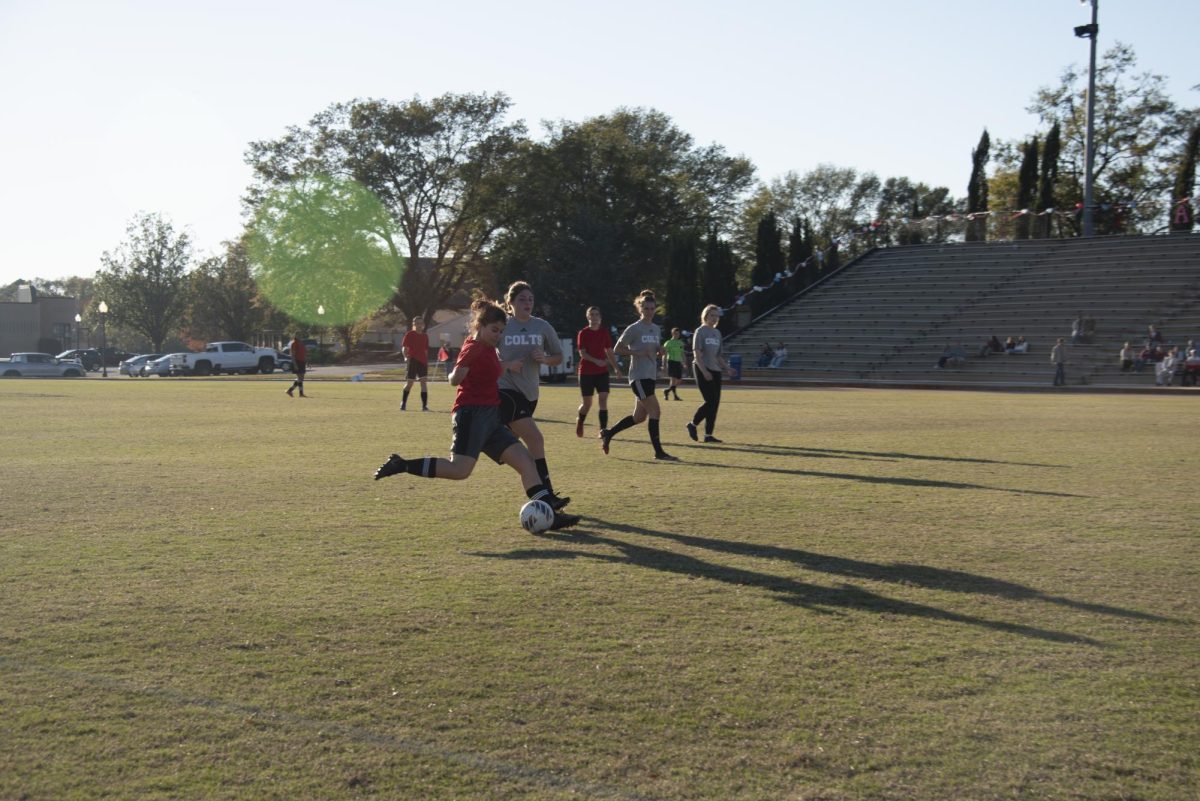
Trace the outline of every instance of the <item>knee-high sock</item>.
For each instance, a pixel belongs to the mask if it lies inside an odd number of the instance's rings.
[[[420,394],[423,408],[427,408],[428,404],[428,393],[426,390],[422,390]]]
[[[609,437],[610,439],[614,437],[619,433],[637,424],[632,415],[628,415],[621,419],[613,428],[608,430]]]
[[[648,421],[648,429],[651,442],[656,452],[662,451],[662,447],[660,441],[660,431],[659,433],[660,421],[656,418],[650,418]]]
[[[607,428],[608,420],[608,409],[602,409],[598,411],[598,413],[600,426],[602,429]]]
[[[417,476],[429,478],[437,478],[436,471],[438,457],[429,457],[406,460],[406,471],[410,474]]]
[[[406,406],[411,390],[412,389],[405,389],[402,393],[402,406]]]
[[[544,457],[539,459],[535,459],[535,465],[540,478],[546,489],[553,493],[552,484],[550,479],[547,461]]]

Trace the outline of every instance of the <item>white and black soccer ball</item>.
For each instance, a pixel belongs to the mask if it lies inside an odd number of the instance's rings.
[[[539,534],[549,529],[554,520],[554,512],[548,503],[542,500],[531,500],[522,507],[520,513],[520,521],[523,528],[530,533]]]

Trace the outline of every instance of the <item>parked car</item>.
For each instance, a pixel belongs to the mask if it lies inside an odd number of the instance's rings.
[[[87,372],[79,360],[61,360],[47,353],[13,353],[9,359],[0,359],[0,376],[5,377],[83,377]]]
[[[60,360],[77,360],[82,363],[86,371],[99,371],[101,368],[101,354],[99,350],[95,349],[74,349],[62,352],[55,357]]]
[[[277,352],[272,348],[257,348],[242,342],[231,341],[209,342],[203,351],[194,353],[172,354],[172,372],[177,374],[206,376],[224,373],[260,373],[269,374],[275,370]]]
[[[173,357],[181,356],[184,354],[168,354],[146,362],[141,366],[140,375],[143,377],[155,376],[166,377],[171,375],[171,365]]]
[[[294,365],[293,360],[289,354],[276,350],[276,367],[283,372],[294,372]]]
[[[127,375],[131,377],[137,377],[142,375],[142,368],[148,362],[161,358],[165,354],[142,354],[126,359],[119,364],[119,373],[123,375]]]

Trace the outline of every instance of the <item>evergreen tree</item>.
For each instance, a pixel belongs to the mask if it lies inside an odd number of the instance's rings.
[[[792,280],[791,290],[796,291],[805,289],[809,284],[809,278],[808,271],[801,266],[812,254],[811,236],[806,236],[807,226],[803,218],[795,217],[793,222],[789,240],[787,261],[789,269],[797,273]]]
[[[695,320],[699,319],[700,304],[699,293],[699,262],[698,258],[699,238],[693,234],[683,234],[672,239],[669,257],[666,285],[664,328],[678,327],[685,330],[691,328]]]
[[[1189,233],[1193,230],[1195,209],[1190,201],[1179,202],[1185,198],[1193,198],[1195,187],[1195,180],[1198,156],[1200,149],[1200,124],[1197,124],[1191,131],[1174,184],[1170,212],[1170,231],[1181,233]]]
[[[706,243],[706,253],[701,276],[701,290],[700,297],[701,305],[715,303],[723,307],[731,306],[737,293],[737,266],[730,243],[720,239],[715,227],[710,230]],[[731,333],[735,327],[732,313],[721,317],[720,328],[723,333]]]
[[[1047,136],[1042,153],[1040,184],[1037,206],[1039,213],[1056,207],[1055,190],[1058,179],[1058,159],[1061,145],[1060,132],[1060,124],[1056,121]],[[1049,214],[1039,219],[1034,229],[1035,238],[1051,238],[1054,216]]]
[[[775,212],[769,212],[761,218],[757,228],[754,268],[752,274],[752,280],[755,286],[770,287],[764,291],[755,293],[751,300],[752,313],[756,317],[777,305],[781,300],[780,287],[774,281],[776,274],[781,273],[786,265],[782,245],[782,237]]]
[[[1018,176],[1017,205],[1019,209],[1029,209],[1033,206],[1038,179],[1038,140],[1036,136],[1023,147],[1023,156]],[[1031,216],[1023,215],[1017,218],[1014,239],[1029,239],[1031,228]]]
[[[989,159],[990,137],[985,128],[976,148],[972,152],[972,170],[968,185],[967,213],[987,212],[988,208],[988,183],[986,173],[986,167]],[[986,218],[979,218],[968,223],[965,237],[967,241],[986,241]]]

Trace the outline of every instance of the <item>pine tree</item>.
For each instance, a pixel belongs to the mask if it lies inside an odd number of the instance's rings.
[[[1055,190],[1058,179],[1058,161],[1061,144],[1060,135],[1060,124],[1056,121],[1046,138],[1042,154],[1040,184],[1037,206],[1039,213],[1056,207]],[[1051,238],[1054,215],[1049,214],[1039,219],[1034,229],[1035,238]]]
[[[1019,209],[1030,209],[1033,204],[1038,180],[1038,140],[1036,136],[1024,145],[1023,156],[1018,176],[1017,205]],[[1017,218],[1014,239],[1022,240],[1030,238],[1031,224],[1031,216],[1023,215]]]
[[[755,263],[752,274],[752,279],[755,286],[768,287],[765,291],[754,293],[751,298],[752,313],[756,317],[777,305],[782,300],[779,286],[774,283],[775,275],[784,271],[785,259],[782,247],[782,237],[775,212],[769,212],[761,218],[757,229],[755,255]]]
[[[1179,202],[1185,198],[1193,198],[1195,187],[1195,180],[1198,156],[1200,149],[1200,124],[1198,124],[1190,134],[1174,184],[1170,208],[1170,230],[1174,233],[1191,233],[1195,222],[1195,208],[1190,201]]]
[[[725,308],[731,306],[737,293],[737,267],[731,244],[720,239],[715,228],[712,228],[706,240],[706,253],[701,276],[701,289],[700,298],[702,304],[715,303]],[[723,333],[730,333],[736,328],[732,314],[727,314],[721,317],[720,328]]]
[[[988,208],[988,183],[986,173],[986,166],[989,159],[990,137],[985,128],[976,148],[972,152],[972,170],[968,185],[967,213],[987,212]],[[981,217],[968,223],[965,237],[967,241],[986,241],[986,218]]]
[[[792,288],[797,291],[807,288],[810,276],[808,270],[803,268],[804,262],[812,256],[811,236],[806,235],[808,226],[802,218],[794,218],[788,244],[788,268],[796,273],[793,281]]]
[[[700,271],[697,251],[699,247],[699,239],[693,233],[676,237],[672,240],[668,262],[665,317],[666,324],[665,328],[678,327],[682,329],[688,329],[693,321],[698,319],[700,307],[699,294],[699,275]]]

